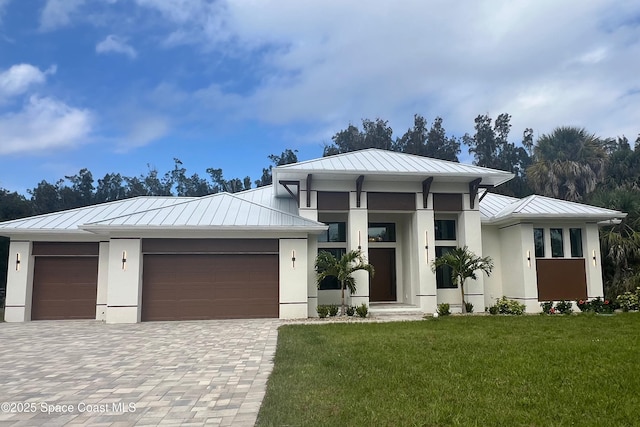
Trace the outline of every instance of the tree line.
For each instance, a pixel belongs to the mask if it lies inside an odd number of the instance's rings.
[[[400,136],[395,136],[388,122],[380,118],[362,120],[361,126],[351,124],[336,133],[322,151],[327,156],[369,148],[378,148],[458,162],[464,144],[475,165],[508,171],[514,174],[514,179],[494,190],[499,193],[516,197],[524,197],[534,193],[571,201],[588,203],[629,213],[622,223],[601,227],[601,245],[606,293],[613,296],[640,285],[640,135],[633,146],[626,137],[606,138],[599,137],[582,128],[563,126],[534,140],[534,130],[527,127],[515,141],[511,136],[511,116],[504,112],[494,119],[486,114],[476,116],[473,132],[457,137],[446,133],[442,117],[437,117],[430,123],[422,116],[416,113],[412,126]],[[222,169],[208,168],[205,175],[189,174],[180,159],[174,159],[174,168],[162,174],[151,166],[146,174],[130,177],[110,172],[96,181],[89,170],[83,168],[76,174],[51,183],[44,180],[28,191],[29,197],[0,188],[0,220],[7,220],[139,196],[199,196],[221,192],[236,192],[271,184],[272,167],[297,162],[297,150],[286,149],[279,155],[268,155],[271,165],[263,169],[259,179],[252,181],[250,177],[225,179]],[[0,272],[8,249],[5,241],[0,247]]]

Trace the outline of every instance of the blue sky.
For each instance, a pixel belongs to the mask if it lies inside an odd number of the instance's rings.
[[[512,115],[512,140],[518,141],[525,127],[532,127],[537,136],[562,125],[582,126],[602,137],[626,136],[633,141],[640,131],[640,3],[636,0],[541,0],[452,2],[448,1],[270,0],[217,1],[189,0],[0,0],[0,187],[23,192],[43,179],[52,181],[87,167],[97,179],[112,171],[131,176],[147,173],[147,163],[163,172],[173,167],[173,157],[181,159],[188,172],[204,175],[207,167],[222,168],[226,178],[250,176],[255,180],[269,163],[268,154],[279,154],[286,148],[297,149],[301,160],[322,156],[322,147],[338,131],[365,118],[385,118],[399,137],[412,123],[414,112],[430,120],[441,115],[449,135],[472,133],[475,115],[508,113]]]

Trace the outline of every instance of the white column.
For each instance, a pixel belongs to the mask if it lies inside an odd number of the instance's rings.
[[[587,281],[587,294],[588,298],[604,297],[602,274],[602,260],[599,241],[599,232],[597,224],[586,224],[585,231],[586,236],[583,236],[584,240],[583,246],[585,251],[584,255]]]
[[[317,256],[318,250],[317,235],[309,235],[307,242],[307,277],[306,281],[307,285],[308,317],[317,317],[318,291],[315,268],[315,260]],[[319,220],[318,219],[317,209],[300,209],[299,215],[303,217],[315,221]],[[315,192],[312,192],[312,205],[315,198]]]
[[[141,239],[112,239],[109,244],[109,255],[107,301],[106,323],[136,323],[141,321],[142,293],[142,262]]]
[[[307,239],[279,239],[279,315],[280,319],[286,319],[307,318],[309,314],[308,309],[308,288],[307,284],[308,276],[308,256]]]
[[[467,246],[469,250],[478,256],[482,256],[482,248],[481,225],[480,212],[477,210],[464,210],[460,216],[460,226],[457,228],[460,230],[459,247]],[[479,312],[484,310],[485,299],[484,298],[484,272],[476,272],[477,280],[467,279],[464,286],[466,301],[472,303],[474,307],[474,311]],[[468,202],[466,193],[464,203]]]
[[[430,267],[435,258],[434,212],[434,210],[418,209],[415,214],[415,227],[416,233],[413,250],[416,255],[414,258],[416,275],[418,283],[417,290],[417,303],[421,310],[426,313],[434,313],[437,309],[437,299],[436,276]]]
[[[347,248],[348,251],[360,249],[368,261],[368,214],[366,206],[366,193],[362,192],[360,208],[356,207],[356,192],[350,192],[350,209],[348,215],[348,225]],[[364,303],[369,306],[369,273],[365,271],[358,271],[353,274],[356,282],[356,292],[351,297],[351,305],[359,306]]]
[[[32,243],[21,241],[10,241],[8,260],[7,281],[5,307],[5,313],[4,317],[6,322],[23,322],[31,320],[31,312],[33,281],[34,259],[31,255]]]
[[[108,278],[109,260],[109,242],[99,242],[99,256],[98,273],[97,288],[96,311],[96,320],[106,321],[107,301]]]

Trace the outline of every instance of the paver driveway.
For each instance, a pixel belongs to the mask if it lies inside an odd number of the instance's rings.
[[[0,415],[0,425],[231,425],[235,426],[254,425],[264,393],[267,379],[272,369],[277,337],[278,320],[225,320],[189,322],[156,322],[121,325],[109,325],[95,321],[45,321],[16,324],[0,323],[0,402],[4,402]]]

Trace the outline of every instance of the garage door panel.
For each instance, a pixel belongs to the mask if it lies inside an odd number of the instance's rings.
[[[39,256],[35,258],[32,304],[32,320],[86,319],[95,319],[96,311],[98,257],[49,257]]]
[[[205,319],[278,317],[279,311],[278,256],[273,254],[147,254],[144,256],[142,316],[142,320],[192,320]]]

